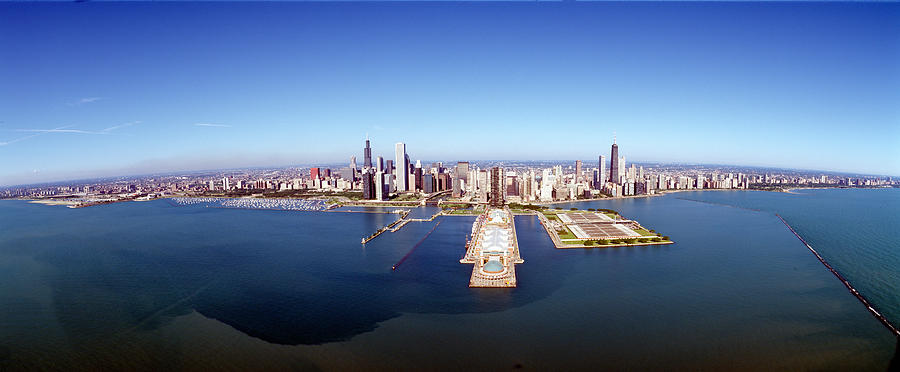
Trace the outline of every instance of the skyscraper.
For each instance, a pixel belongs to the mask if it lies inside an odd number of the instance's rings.
[[[594,188],[599,190],[604,185],[608,178],[606,171],[606,157],[601,155],[599,158],[599,164],[598,168],[599,174],[597,179]]]
[[[425,174],[423,177],[423,184],[424,192],[429,193],[435,192],[434,187],[434,176],[431,174]]]
[[[367,137],[365,142],[364,155],[364,167],[368,168],[372,168],[372,162],[371,153],[370,142],[367,135]]]
[[[610,176],[609,181],[614,183],[618,183],[619,177],[619,169],[618,158],[619,160],[618,151],[618,147],[615,141],[615,136],[614,138],[614,142],[611,147],[611,155],[610,157],[611,161],[610,172]]]
[[[469,182],[468,178],[469,170],[469,163],[460,161],[457,165],[456,173],[457,177],[458,178],[465,181],[465,184]]]
[[[408,184],[408,166],[406,162],[407,157],[405,144],[399,141],[395,146],[395,159],[396,175],[397,191],[400,192],[408,191],[407,182]]]
[[[371,169],[367,169],[367,170],[363,172],[362,178],[363,182],[363,199],[370,200],[376,198],[375,180],[371,171]]]
[[[498,167],[493,167],[491,170],[491,176],[490,180],[491,186],[490,205],[496,207],[502,207],[505,203],[503,193],[504,195],[504,189],[505,187],[502,170]]]
[[[576,160],[575,165],[575,182],[577,183],[581,181],[582,173],[582,161],[580,160]]]
[[[372,182],[374,190],[374,198],[377,200],[386,200],[385,194],[384,175],[383,171],[377,171],[374,175],[374,181]]]
[[[454,177],[452,181],[452,192],[451,196],[456,197],[460,197],[464,191],[463,187],[467,182],[469,170],[468,166],[468,162],[458,162],[454,173]]]
[[[376,170],[380,172],[385,172],[384,165],[384,161],[382,156],[378,156],[377,159]]]
[[[421,165],[421,161],[417,160],[415,164],[414,172],[415,178],[415,185],[414,185],[416,190],[423,190],[423,170]]]

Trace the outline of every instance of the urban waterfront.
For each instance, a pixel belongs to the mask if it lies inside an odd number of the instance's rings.
[[[520,367],[539,369],[595,368],[634,369],[801,370],[806,369],[885,370],[896,357],[897,342],[773,214],[779,213],[896,324],[900,319],[896,266],[900,263],[891,234],[898,229],[897,206],[900,190],[801,190],[796,194],[743,191],[683,192],[660,197],[581,202],[559,207],[610,208],[671,235],[674,245],[556,250],[535,216],[515,216],[519,247],[527,263],[517,266],[518,288],[506,289],[467,288],[472,266],[459,264],[475,216],[438,217],[434,222],[414,222],[361,246],[359,238],[397,219],[395,214],[225,209],[175,205],[164,200],[110,204],[78,209],[30,204],[23,201],[0,201],[0,362],[0,369],[286,369],[506,369]],[[416,217],[430,217],[438,208],[413,208]],[[856,221],[849,229],[836,228],[849,219]],[[408,257],[396,271],[390,268],[404,256]]]

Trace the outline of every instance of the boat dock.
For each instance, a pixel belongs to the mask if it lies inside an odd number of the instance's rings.
[[[507,207],[501,208],[489,208],[482,214],[477,217],[473,225],[471,237],[467,243],[465,256],[459,262],[466,264],[474,264],[468,287],[508,288],[517,286],[515,270],[515,264],[520,264],[524,262],[520,255],[515,228],[513,215]]]

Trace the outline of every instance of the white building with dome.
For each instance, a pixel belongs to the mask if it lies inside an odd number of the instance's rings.
[[[477,217],[473,225],[472,234],[467,244],[466,254],[459,262],[474,264],[469,287],[516,287],[515,264],[523,263],[519,253],[513,216],[509,209],[505,208],[490,208]]]

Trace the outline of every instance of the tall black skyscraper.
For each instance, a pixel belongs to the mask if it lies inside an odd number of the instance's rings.
[[[610,182],[618,183],[619,179],[618,148],[617,144],[615,142],[615,136],[614,141],[611,148],[610,173]]]
[[[372,169],[367,169],[362,173],[363,189],[363,199],[367,200],[371,200],[376,198],[375,187],[380,187],[380,185],[376,185],[375,178]]]
[[[370,143],[369,139],[367,138],[365,142],[366,144],[364,150],[364,167],[367,168],[372,168],[372,161]]]

